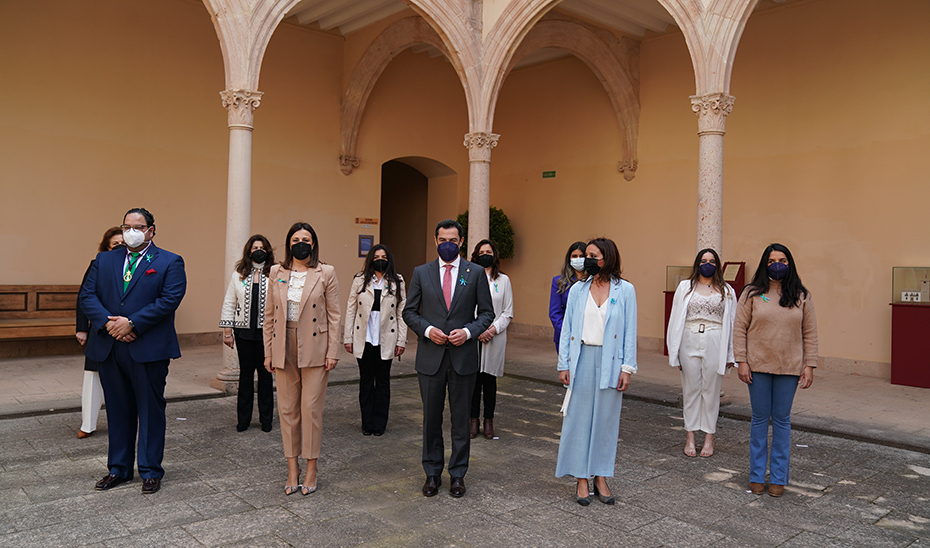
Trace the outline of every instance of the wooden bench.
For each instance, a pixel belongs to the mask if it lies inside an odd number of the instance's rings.
[[[75,332],[75,317],[79,285],[0,285],[0,339],[32,339],[73,337]]]

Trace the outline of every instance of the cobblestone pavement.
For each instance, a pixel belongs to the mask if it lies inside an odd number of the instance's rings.
[[[720,418],[715,455],[711,459],[687,458],[681,452],[684,435],[679,409],[628,399],[624,404],[615,479],[609,483],[618,500],[613,508],[595,501],[587,509],[573,502],[573,480],[553,477],[559,439],[561,388],[552,384],[506,377],[500,380],[496,420],[498,440],[473,439],[467,494],[462,500],[448,497],[448,475],[439,496],[427,499],[419,493],[424,478],[420,462],[421,410],[415,378],[394,379],[389,430],[380,438],[360,435],[355,384],[328,387],[318,493],[306,497],[282,494],[286,472],[277,420],[271,433],[264,433],[255,425],[244,433],[235,432],[235,397],[169,403],[165,479],[159,494],[142,496],[140,479],[106,492],[95,492],[92,484],[106,473],[106,424],[103,418],[97,434],[84,440],[75,439],[76,412],[0,420],[0,546],[334,546],[614,546],[930,547],[930,455],[805,432],[794,432],[790,485],[781,499],[748,494],[748,422]]]

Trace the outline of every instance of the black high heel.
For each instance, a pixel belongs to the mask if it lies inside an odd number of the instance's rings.
[[[597,485],[596,479],[595,477],[594,486],[594,493],[602,503],[609,505],[615,505],[615,498],[612,494],[608,496],[602,495],[599,491]],[[604,478],[605,484],[606,487],[606,478]]]
[[[577,495],[578,489],[578,484],[580,484],[580,480],[576,485],[576,489],[575,498],[577,503],[582,506],[587,506],[591,504],[592,498],[590,494],[586,497],[581,497]]]

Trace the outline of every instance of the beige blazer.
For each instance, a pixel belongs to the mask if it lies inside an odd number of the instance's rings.
[[[297,360],[298,367],[323,367],[327,358],[338,359],[340,351],[338,336],[340,313],[338,282],[333,266],[321,263],[308,271],[301,299],[297,332],[298,351]],[[273,368],[284,368],[287,318],[287,289],[291,272],[280,265],[273,265],[269,274],[269,286],[264,318],[263,335],[266,358],[271,356]]]
[[[405,347],[407,338],[407,324],[400,318],[406,302],[406,294],[403,277],[398,274],[400,285],[391,295],[386,289],[381,294],[380,309],[381,313],[380,340],[381,360],[393,359],[396,346]],[[362,357],[365,345],[369,318],[374,300],[374,288],[370,283],[364,292],[359,293],[364,281],[362,274],[354,276],[348,299],[343,340],[344,344],[353,344],[353,354],[357,359]]]

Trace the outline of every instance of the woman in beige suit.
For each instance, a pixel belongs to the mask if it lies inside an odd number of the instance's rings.
[[[288,477],[285,489],[286,496],[301,491],[304,496],[313,493],[317,485],[317,459],[320,453],[323,409],[329,371],[336,366],[338,358],[338,329],[340,318],[338,283],[333,267],[320,262],[317,234],[308,223],[298,222],[291,227],[287,234],[284,262],[272,267],[269,274],[269,287],[263,326],[266,370],[276,373],[278,404],[284,450],[288,463]],[[299,483],[299,455],[308,460],[304,484]]]
[[[400,356],[405,351],[407,327],[400,316],[405,304],[406,298],[403,278],[396,273],[393,257],[388,248],[381,243],[372,247],[367,256],[362,271],[355,276],[348,298],[344,336],[345,350],[357,358],[360,373],[359,400],[364,435],[381,436],[385,431],[389,413],[390,395],[390,371],[393,359]]]

